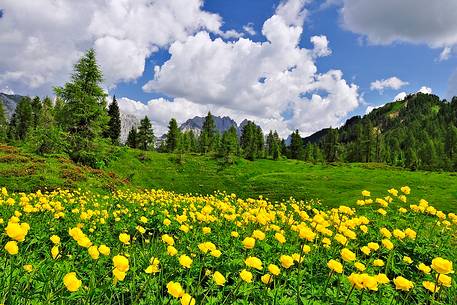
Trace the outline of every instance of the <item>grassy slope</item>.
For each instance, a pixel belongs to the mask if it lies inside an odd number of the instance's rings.
[[[273,200],[280,200],[292,196],[298,199],[320,198],[325,205],[332,206],[343,204],[352,205],[359,196],[361,190],[367,189],[377,195],[384,194],[387,188],[409,185],[417,197],[424,198],[437,207],[449,211],[457,211],[457,173],[413,172],[374,164],[313,165],[298,161],[287,160],[281,161],[260,160],[253,162],[240,159],[233,166],[224,167],[215,160],[208,157],[189,155],[185,157],[185,162],[181,164],[175,161],[174,155],[128,150],[122,150],[114,161],[103,171],[77,166],[65,158],[57,156],[44,158],[27,154],[13,148],[0,147],[0,185],[16,191],[32,191],[45,188],[87,188],[98,191],[107,191],[122,187],[137,188],[162,188],[183,193],[210,193],[217,190],[223,190],[241,197],[255,197],[262,195]]]

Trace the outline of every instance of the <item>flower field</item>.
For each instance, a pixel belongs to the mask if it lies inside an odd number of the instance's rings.
[[[291,304],[457,304],[457,291],[452,264],[457,262],[457,214],[440,212],[424,199],[416,198],[408,186],[375,195],[365,190],[347,206],[326,210],[317,202],[288,201],[273,203],[262,198],[242,200],[234,194],[219,193],[208,196],[175,194],[161,190],[119,191],[108,196],[89,192],[61,190],[51,192],[11,193],[4,187],[0,195],[1,252],[0,257],[0,303],[11,304]]]

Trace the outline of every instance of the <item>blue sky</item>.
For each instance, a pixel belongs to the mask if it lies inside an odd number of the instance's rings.
[[[52,88],[68,80],[72,64],[90,47],[96,49],[110,95],[119,97],[122,110],[138,117],[148,115],[159,130],[163,129],[170,118],[175,116],[179,121],[211,111],[218,115],[229,115],[239,122],[244,118],[255,120],[265,129],[278,129],[283,136],[295,128],[306,134],[330,126],[337,126],[353,115],[366,113],[367,109],[392,101],[400,92],[413,93],[426,86],[443,99],[457,90],[457,57],[455,53],[457,42],[457,1],[443,0],[439,4],[425,0],[372,0],[327,0],[328,5],[322,5],[326,1],[296,0],[275,1],[271,0],[187,0],[184,6],[181,0],[93,1],[64,1],[58,6],[51,0],[44,0],[39,3],[7,0],[0,8],[0,91],[25,94],[52,95]],[[79,18],[58,18],[70,14]],[[248,33],[246,25],[254,30],[256,34]]]

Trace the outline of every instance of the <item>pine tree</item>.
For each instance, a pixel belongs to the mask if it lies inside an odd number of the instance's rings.
[[[308,143],[305,147],[304,154],[304,159],[305,161],[314,163],[314,145],[312,143]]]
[[[148,117],[146,115],[145,118],[140,121],[140,125],[138,129],[137,138],[138,148],[142,149],[143,150],[148,150],[152,148],[153,148],[154,140],[155,139],[151,123]]]
[[[101,86],[103,78],[102,73],[96,61],[95,51],[91,48],[79,61],[74,67],[74,71],[70,82],[66,83],[63,87],[56,87],[55,92],[58,98],[62,99],[65,103],[63,111],[64,112],[63,123],[64,129],[69,133],[70,153],[75,160],[85,162],[83,159],[80,159],[81,155],[85,155],[90,151],[95,151],[95,139],[101,135],[102,131],[106,129],[106,125],[108,122],[108,117],[106,113],[106,103],[105,99],[106,95]]]
[[[215,124],[213,117],[209,111],[204,122],[200,136],[200,146],[201,152],[206,154],[207,153],[212,151],[214,147],[214,139],[216,135],[217,132]]]
[[[291,143],[289,148],[290,150],[290,155],[291,159],[295,159],[302,160],[304,159],[304,154],[303,141],[299,133],[298,128],[296,131],[292,133],[291,138]]]
[[[231,126],[228,130],[224,132],[222,136],[221,143],[219,151],[221,156],[224,157],[226,163],[232,163],[233,161],[233,156],[237,155],[239,150],[239,146],[237,132],[234,126]]]
[[[0,143],[5,143],[7,140],[8,128],[8,124],[6,114],[4,110],[4,107],[2,102],[0,102]]]
[[[180,138],[180,133],[176,119],[172,118],[169,123],[168,127],[168,131],[166,135],[166,151],[170,153],[174,152],[177,148],[178,146],[178,142]],[[181,150],[185,150],[188,148],[185,148],[187,144],[183,143]]]
[[[109,105],[108,109],[108,113],[109,119],[107,133],[106,135],[111,139],[111,143],[114,145],[119,145],[120,138],[121,132],[121,125],[120,112],[118,104],[115,96],[113,96],[113,100],[111,104]]]
[[[33,126],[33,117],[32,110],[31,101],[29,97],[23,97],[17,105],[15,112],[15,121],[16,133],[17,139],[21,140],[25,140],[29,132]]]
[[[129,131],[126,144],[131,148],[137,148],[137,130],[136,128],[132,126],[131,130]]]
[[[32,101],[31,103],[32,111],[32,128],[35,129],[38,125],[38,120],[39,120],[42,107],[42,104],[40,99],[37,95]]]
[[[241,136],[240,140],[240,144],[243,151],[244,158],[251,160],[255,160],[258,156],[259,141],[258,136],[258,132],[257,127],[254,122],[248,121],[243,127]]]

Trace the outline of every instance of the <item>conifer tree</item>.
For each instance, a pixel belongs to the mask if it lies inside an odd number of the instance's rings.
[[[137,137],[136,135],[138,148],[139,148],[143,150],[149,150],[153,148],[154,140],[155,139],[151,123],[148,117],[146,115],[145,118],[140,121],[140,125],[138,128]]]
[[[237,155],[239,150],[239,146],[237,132],[234,126],[231,126],[230,128],[223,133],[221,141],[220,149],[220,155],[225,158],[224,159],[226,163],[232,163],[233,156]]]
[[[130,131],[129,131],[126,144],[131,148],[137,148],[137,130],[133,125]]]
[[[106,94],[101,86],[103,78],[102,73],[96,61],[95,51],[91,48],[75,65],[71,80],[62,87],[56,87],[55,92],[58,98],[62,99],[65,104],[63,109],[64,115],[63,121],[64,129],[69,133],[70,153],[76,161],[85,161],[81,159],[81,154],[86,156],[87,152],[95,150],[95,139],[100,136],[103,130],[105,130],[108,119],[106,112]]]
[[[304,154],[303,141],[299,133],[298,128],[296,131],[292,133],[291,138],[291,143],[289,148],[290,150],[290,155],[291,159],[295,159],[302,160],[304,159]]]
[[[207,153],[212,151],[214,147],[214,141],[217,132],[214,120],[212,115],[209,111],[204,122],[200,136],[200,146],[201,152],[206,154]]]
[[[31,102],[32,112],[32,127],[33,129],[37,128],[40,115],[42,107],[42,104],[40,99],[37,95]]]
[[[166,151],[170,153],[174,152],[177,148],[178,146],[178,142],[180,138],[180,132],[176,119],[172,118],[169,123],[168,127],[168,131],[166,135]],[[187,147],[187,143],[183,143],[183,145],[180,150],[187,150],[186,145]]]
[[[113,96],[113,100],[111,104],[109,105],[108,109],[109,123],[108,121],[107,137],[111,138],[111,143],[114,145],[118,145],[120,140],[121,130],[121,125],[120,112],[118,104],[115,96]]]
[[[17,105],[15,112],[15,123],[16,135],[18,140],[25,140],[29,132],[33,126],[33,117],[32,110],[31,101],[29,97],[23,97]]]
[[[8,128],[8,124],[5,110],[2,102],[0,102],[0,143],[5,143],[7,139]]]

